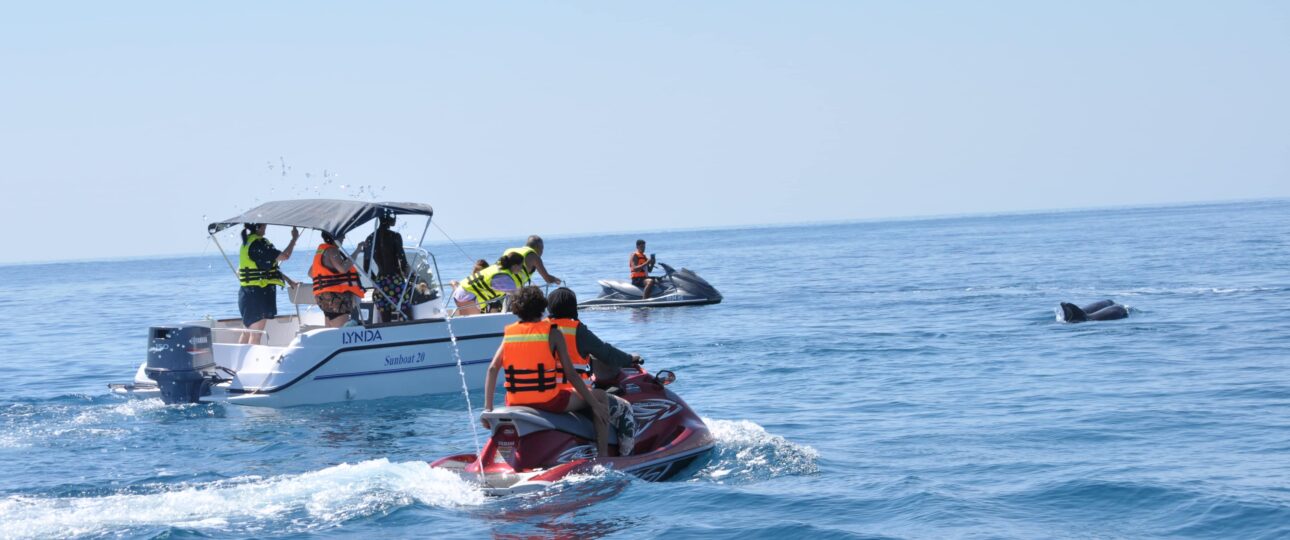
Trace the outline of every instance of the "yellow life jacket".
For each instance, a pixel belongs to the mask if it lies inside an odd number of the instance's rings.
[[[491,282],[497,275],[504,275],[510,277],[519,288],[520,280],[514,273],[493,264],[467,277],[461,284],[462,289],[473,294],[481,311],[485,309],[489,303],[505,295],[505,292],[493,288]]]
[[[503,257],[512,253],[518,253],[524,258],[521,267],[521,271],[517,275],[520,279],[517,283],[517,287],[523,287],[529,284],[532,279],[532,274],[537,268],[529,268],[527,262],[527,258],[530,253],[536,255],[536,250],[526,246],[525,247],[511,248],[504,251]]]
[[[265,287],[274,285],[279,286],[284,285],[277,261],[274,261],[271,267],[267,269],[261,269],[251,258],[249,254],[250,247],[258,240],[263,240],[270,249],[274,246],[266,239],[252,232],[241,246],[238,276],[241,287]]]

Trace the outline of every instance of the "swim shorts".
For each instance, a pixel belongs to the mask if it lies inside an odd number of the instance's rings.
[[[355,305],[356,297],[352,294],[348,293],[330,292],[324,292],[316,295],[316,301],[322,310],[328,320],[334,319],[351,313]]]
[[[277,313],[276,302],[277,287],[271,285],[266,287],[250,286],[240,287],[238,305],[243,324],[248,327],[261,320],[275,318]]]

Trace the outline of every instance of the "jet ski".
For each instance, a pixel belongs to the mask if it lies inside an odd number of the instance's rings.
[[[570,475],[590,473],[597,466],[628,473],[649,481],[665,481],[708,453],[714,448],[714,440],[707,426],[681,398],[665,387],[676,379],[671,371],[661,371],[656,377],[639,367],[624,369],[608,391],[630,402],[636,427],[633,448],[628,456],[619,455],[619,440],[611,425],[608,456],[597,456],[595,432],[591,417],[580,412],[553,413],[522,406],[501,407],[481,415],[491,426],[491,436],[479,454],[462,454],[445,457],[432,462],[430,466],[455,471],[468,481],[481,483],[485,494],[497,496],[539,491]]]
[[[684,268],[678,271],[665,263],[658,263],[664,270],[664,276],[651,276],[655,281],[649,299],[642,299],[642,290],[628,282],[612,280],[598,280],[603,292],[597,297],[580,303],[578,307],[602,306],[655,307],[714,304],[722,302],[723,297],[712,285],[692,271]]]

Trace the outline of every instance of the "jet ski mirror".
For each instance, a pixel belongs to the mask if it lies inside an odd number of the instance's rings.
[[[676,380],[676,376],[672,371],[668,370],[663,370],[658,372],[655,376],[655,380],[658,384],[666,386],[670,384]]]

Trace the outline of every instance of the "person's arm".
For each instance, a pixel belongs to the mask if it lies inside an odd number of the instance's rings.
[[[488,412],[493,409],[493,405],[496,385],[497,375],[502,365],[503,359],[502,352],[503,348],[500,344],[486,373],[484,412]],[[488,421],[480,419],[485,428],[490,428]]]
[[[549,274],[545,267],[541,256],[531,252],[528,257],[534,257],[534,265],[536,269],[546,282],[558,285],[562,284],[561,280]],[[528,265],[528,260],[524,263]]]
[[[323,264],[333,271],[339,273],[347,272],[353,265],[351,261],[345,258],[339,248],[332,248],[324,252],[323,257]]]
[[[625,352],[603,341],[587,328],[585,324],[579,323],[576,333],[575,340],[578,350],[581,354],[594,356],[597,361],[616,368],[623,368],[632,366],[639,357]]]
[[[580,376],[573,368],[566,345],[557,327],[552,326],[549,336],[549,343],[556,353],[560,361],[565,380],[570,382],[576,391],[591,408],[594,414],[607,422],[609,418],[607,407],[597,400]]]
[[[633,253],[629,260],[629,265],[632,272],[639,271],[644,271],[649,263],[649,258],[647,257],[644,258],[642,263],[638,265],[631,264],[637,259],[635,252]]]
[[[292,237],[286,248],[278,255],[276,257],[276,262],[283,262],[289,259],[292,254],[300,234],[297,228],[293,226],[291,233]]]

